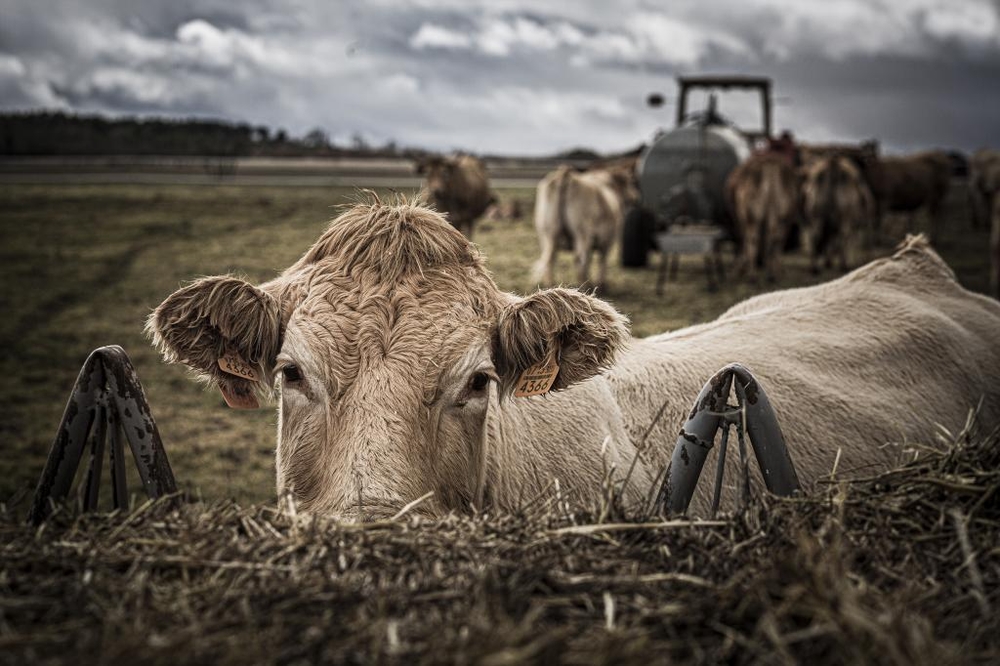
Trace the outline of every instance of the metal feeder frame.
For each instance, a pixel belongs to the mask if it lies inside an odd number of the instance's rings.
[[[69,399],[56,437],[34,495],[27,521],[37,525],[48,516],[54,503],[65,499],[71,488],[86,446],[89,440],[89,461],[83,488],[83,510],[92,511],[97,509],[105,445],[110,434],[109,462],[112,485],[112,499],[114,508],[128,510],[128,501],[123,436],[131,450],[146,494],[151,500],[175,493],[176,484],[162,441],[134,367],[124,349],[115,345],[98,348],[89,355],[81,370]]]

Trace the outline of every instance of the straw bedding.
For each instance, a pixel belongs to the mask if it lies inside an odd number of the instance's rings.
[[[755,498],[744,511],[702,523],[624,515],[612,504],[590,512],[569,506],[556,495],[515,515],[453,516],[432,520],[411,513],[391,522],[347,526],[296,514],[289,508],[166,500],[145,505],[128,514],[79,514],[63,508],[39,529],[23,525],[23,503],[7,504],[0,519],[0,659],[7,663],[294,664],[337,662],[515,664],[529,662],[871,663],[920,664],[996,662],[1000,657],[1000,433],[981,436],[960,435],[945,452],[921,451],[917,461],[886,474],[849,483],[831,483],[810,498]]]

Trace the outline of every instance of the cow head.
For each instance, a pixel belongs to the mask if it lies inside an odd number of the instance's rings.
[[[475,248],[435,212],[403,202],[387,206],[377,201],[355,206],[332,222],[317,243],[279,278],[256,287],[235,277],[204,277],[170,296],[151,315],[148,328],[167,360],[184,362],[219,386],[231,406],[255,406],[257,395],[276,390],[280,402],[277,459],[278,492],[291,492],[303,509],[343,515],[382,516],[433,490],[427,509],[463,509],[489,501],[487,414],[515,398],[510,395],[524,370],[550,357],[558,357],[557,391],[594,375],[610,364],[628,335],[624,318],[603,302],[573,290],[549,289],[524,298],[498,291]]]
[[[420,161],[417,166],[417,173],[425,177],[426,188],[431,198],[439,209],[447,201],[453,189],[453,184],[458,166],[455,159],[437,156],[433,156]]]
[[[620,167],[609,170],[612,184],[619,197],[624,207],[630,207],[636,204],[640,197],[640,192],[636,172],[634,168],[624,167]]]
[[[605,175],[606,182],[614,190],[624,210],[638,203],[640,196],[637,166],[638,157],[626,157],[595,163],[583,170]]]

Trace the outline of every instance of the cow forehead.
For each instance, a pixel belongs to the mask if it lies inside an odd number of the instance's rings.
[[[313,286],[289,321],[287,342],[307,350],[313,361],[339,394],[373,374],[397,378],[402,385],[415,385],[432,392],[440,376],[466,355],[471,347],[485,345],[496,316],[496,305],[459,279],[444,280],[425,275],[422,279],[394,284],[359,284],[350,280],[334,279]]]

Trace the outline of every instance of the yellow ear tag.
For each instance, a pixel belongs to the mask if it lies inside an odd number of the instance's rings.
[[[256,370],[240,356],[237,352],[227,349],[217,362],[222,371],[235,376],[254,381],[258,381],[258,376]]]
[[[555,359],[555,353],[550,353],[548,357],[541,362],[526,369],[519,378],[513,396],[518,397],[528,397],[545,394],[549,392],[559,372],[559,366]]]

